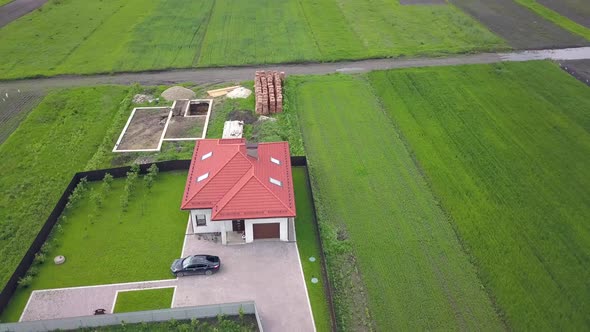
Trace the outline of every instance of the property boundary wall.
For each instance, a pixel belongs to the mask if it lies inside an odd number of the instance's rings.
[[[125,166],[114,168],[88,171],[75,173],[73,177],[39,232],[0,294],[0,313],[5,309],[18,286],[18,280],[24,277],[32,264],[36,253],[40,251],[42,245],[48,238],[53,228],[63,212],[71,194],[82,178],[85,178],[89,181],[101,181],[107,173],[112,175],[115,178],[121,178],[126,176],[131,169],[131,166]],[[308,189],[312,197],[312,205],[314,213],[314,221],[316,228],[316,239],[319,244],[322,263],[322,275],[327,282],[324,285],[324,290],[327,297],[330,311],[332,331],[336,331],[336,319],[333,305],[332,288],[327,272],[326,261],[318,224],[314,198],[310,180],[309,170],[307,166],[307,158],[304,156],[291,156],[291,165],[297,167],[305,167],[307,176],[306,180]],[[150,166],[154,164],[158,167],[160,172],[180,170],[189,170],[191,160],[186,160],[179,160],[163,161],[139,165],[140,167],[140,174],[146,174]],[[4,331],[1,327],[0,331]]]
[[[172,320],[186,320],[215,317],[218,315],[235,316],[239,315],[241,310],[244,314],[254,314],[256,318],[259,331],[263,332],[260,317],[254,301],[248,301],[246,302],[241,302],[222,304],[175,308],[124,313],[118,313],[101,315],[34,321],[15,323],[0,324],[0,332],[11,331],[18,332],[41,331],[69,330],[94,327],[118,325],[123,323],[128,324],[147,322],[160,322]]]

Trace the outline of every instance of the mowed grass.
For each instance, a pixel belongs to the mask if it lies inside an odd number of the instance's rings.
[[[28,116],[4,143],[0,147],[0,168],[2,172],[0,179],[0,256],[2,260],[0,267],[0,284],[4,285],[27,250],[75,172],[83,170],[96,153],[108,129],[111,125],[127,92],[127,88],[121,87],[105,86],[93,88],[77,88],[51,92]]]
[[[295,222],[297,245],[305,278],[307,290],[312,308],[314,320],[317,331],[331,331],[331,318],[327,299],[324,287],[328,281],[323,278],[322,267],[321,249],[317,238],[318,230],[315,224],[315,212],[313,208],[313,200],[310,189],[307,184],[307,175],[305,167],[293,167],[292,172],[297,212],[297,216]],[[315,283],[311,282],[312,278],[317,278],[319,282]],[[315,258],[315,261],[310,261],[311,256]]]
[[[154,182],[151,194],[145,187],[141,177],[137,181],[136,187],[132,192],[127,213],[122,211],[120,199],[124,192],[125,178],[115,179],[112,184],[112,188],[104,197],[104,203],[97,214],[94,201],[90,198],[91,190],[98,191],[103,181],[92,182],[79,203],[65,213],[66,219],[60,221],[61,229],[51,242],[51,249],[47,255],[47,261],[38,266],[38,274],[33,279],[33,283],[26,289],[18,289],[7,308],[0,317],[1,321],[18,321],[32,290],[152,280],[169,279],[173,278],[169,269],[171,262],[181,254],[187,218],[186,212],[180,211],[179,207],[187,174],[187,172],[161,172]],[[67,261],[62,265],[54,265],[52,259],[57,255],[64,255]]]
[[[476,275],[476,271],[463,251],[450,223],[436,201],[391,122],[380,106],[368,83],[362,77],[337,76],[290,78],[287,87],[291,104],[298,112],[313,182],[324,243],[340,241],[340,245],[329,245],[326,251],[331,276],[335,287],[339,327],[345,329],[354,329],[361,324],[368,328],[373,323],[353,321],[351,312],[369,310],[378,330],[427,330],[470,329],[499,330],[502,325]],[[362,294],[354,294],[354,280],[349,280],[334,258],[346,250],[348,240],[355,255],[346,260],[356,262],[367,290],[369,308],[357,307],[347,309],[342,307]],[[332,239],[330,229],[339,228],[337,237]]]
[[[400,6],[397,0],[379,0],[371,3],[361,0],[342,2],[337,0],[287,1],[257,0],[253,1],[231,0],[227,1],[137,0],[109,0],[86,2],[71,0],[52,0],[38,10],[0,29],[0,78],[7,79],[44,75],[104,73],[174,68],[314,61],[329,61],[364,58],[447,54],[506,48],[506,44],[476,21],[452,5],[430,6]]]
[[[590,282],[590,170],[590,95],[587,87],[548,62],[506,63],[506,64],[403,70],[371,73],[370,79],[387,110],[387,114],[399,127],[399,131],[407,140],[441,205],[451,217],[460,236],[479,268],[481,278],[502,311],[510,328],[516,330],[587,330],[590,326]]]
[[[119,292],[117,295],[116,301],[114,309],[114,313],[119,313],[141,311],[149,310],[166,309],[171,307],[173,295],[175,290],[172,286],[167,288],[163,288],[140,290]]]

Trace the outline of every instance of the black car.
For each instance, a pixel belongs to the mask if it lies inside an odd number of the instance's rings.
[[[210,275],[215,272],[219,271],[220,265],[220,260],[218,256],[208,255],[193,255],[185,258],[177,259],[172,263],[171,268],[172,273],[176,276],[181,276],[193,274],[203,274]]]

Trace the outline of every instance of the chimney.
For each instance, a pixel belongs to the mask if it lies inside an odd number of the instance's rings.
[[[247,155],[255,159],[258,159],[258,143],[246,143],[246,147]]]

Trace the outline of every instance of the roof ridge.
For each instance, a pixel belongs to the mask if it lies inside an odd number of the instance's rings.
[[[248,183],[250,179],[255,178],[253,166],[236,182],[236,184],[231,187],[225,195],[220,199],[216,203],[212,208],[212,219],[230,202],[232,198],[239,193],[239,189],[241,189]],[[236,190],[230,197],[229,195],[235,188]],[[225,200],[224,204],[218,207],[218,205]],[[214,211],[217,210],[217,212]]]
[[[227,161],[213,176],[209,177],[208,178],[207,182],[199,189],[193,193],[193,195],[188,198],[185,203],[181,207],[181,209],[189,202],[193,199],[209,185],[227,166],[238,154],[244,157],[240,152],[238,148],[235,152]],[[251,163],[247,158],[245,158],[247,161]],[[195,163],[191,163],[191,167],[192,169],[192,165]],[[189,174],[189,178],[190,180],[190,176]]]

